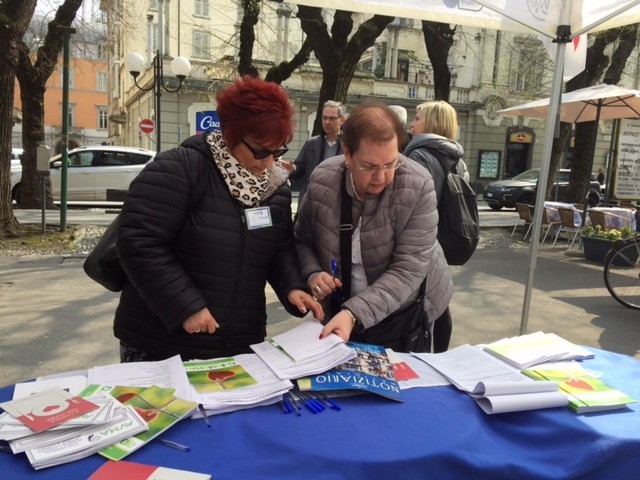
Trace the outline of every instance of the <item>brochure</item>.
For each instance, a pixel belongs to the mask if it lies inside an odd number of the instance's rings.
[[[402,401],[399,385],[393,373],[393,367],[384,348],[380,346],[354,342],[350,342],[346,344],[357,353],[354,358],[324,373],[298,379],[297,383],[300,391],[326,391],[330,395],[329,391],[344,390],[353,390],[378,394],[397,401]]]
[[[200,473],[179,469],[170,468],[127,461],[122,461],[118,462],[108,461],[92,474],[87,480],[211,480],[211,474]]]
[[[148,429],[140,433],[120,441],[106,448],[102,449],[99,453],[109,459],[118,461],[147,443],[179,421],[192,413],[197,407],[196,403],[178,398],[173,395],[174,390],[152,386],[141,390],[137,387],[114,387],[111,392],[112,396],[125,405],[134,409],[137,413],[148,425]]]
[[[6,412],[26,425],[35,432],[41,432],[66,422],[98,408],[98,405],[58,388],[51,388],[32,395],[2,403],[0,405]]]
[[[625,408],[628,404],[637,402],[625,393],[611,387],[592,375],[577,362],[558,362],[539,366],[524,370],[523,373],[536,380],[553,381],[558,383],[560,390],[567,395],[570,408],[577,413],[586,413]]]

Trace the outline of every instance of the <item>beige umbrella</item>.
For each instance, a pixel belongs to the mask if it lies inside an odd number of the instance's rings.
[[[604,119],[636,118],[640,116],[640,90],[627,89],[614,85],[601,84],[565,93],[561,96],[559,112],[560,120],[569,123],[574,123]],[[541,118],[546,118],[548,111],[550,98],[530,102],[498,111],[496,113],[509,116],[523,116]]]

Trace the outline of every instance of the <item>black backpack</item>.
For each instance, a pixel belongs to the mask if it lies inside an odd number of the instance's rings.
[[[476,249],[479,239],[479,217],[476,194],[469,184],[457,173],[457,163],[450,169],[446,158],[441,152],[429,149],[429,152],[437,159],[446,174],[441,196],[438,200],[439,223],[437,237],[449,265],[462,265],[466,263]]]

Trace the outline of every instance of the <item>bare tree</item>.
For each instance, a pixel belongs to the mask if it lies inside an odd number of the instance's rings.
[[[18,43],[19,65],[17,75],[21,89],[21,99],[23,110],[23,122],[22,137],[24,152],[22,163],[22,169],[20,203],[21,207],[30,208],[40,207],[42,199],[39,193],[39,186],[40,180],[36,171],[36,150],[38,145],[43,144],[45,139],[44,126],[44,98],[47,81],[55,69],[64,44],[64,34],[57,26],[70,27],[75,18],[78,10],[82,4],[82,0],[66,0],[59,6],[54,18],[48,25],[48,29],[43,43],[37,50],[35,59],[32,58],[29,47],[22,38]],[[53,206],[49,188],[49,193],[47,201],[48,206]]]
[[[10,188],[10,162],[13,101],[15,89],[15,79],[19,61],[18,46],[28,26],[36,7],[36,0],[0,0],[0,62],[3,66],[0,70],[0,90],[2,94],[2,101],[0,107],[0,236],[5,236],[13,234],[18,224],[13,212]]]
[[[594,34],[593,42],[587,51],[585,70],[567,82],[566,87],[567,92],[594,85],[601,81],[610,84],[617,84],[620,80],[626,62],[636,44],[638,24],[608,30]],[[585,200],[593,166],[593,151],[597,136],[597,126],[595,122],[583,122],[576,124],[574,160],[571,171],[567,195],[567,201],[581,203]],[[551,158],[549,179],[554,178],[560,166],[563,155],[567,149],[571,138],[572,124],[561,123],[558,135],[554,141]],[[550,198],[553,182],[549,181],[546,187],[546,198]],[[606,51],[612,45],[616,45],[610,58]]]
[[[322,69],[322,82],[319,94],[318,112],[313,129],[313,135],[321,131],[321,110],[325,101],[330,100],[345,101],[350,83],[353,77],[358,62],[367,48],[371,47],[380,35],[394,18],[389,16],[375,15],[362,23],[352,35],[354,25],[352,12],[336,10],[330,34],[322,16],[322,12],[320,8],[299,5],[298,10],[298,17]]]

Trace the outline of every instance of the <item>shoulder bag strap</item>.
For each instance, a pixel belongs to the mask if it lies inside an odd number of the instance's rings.
[[[351,269],[352,265],[351,258],[353,225],[352,222],[352,199],[349,195],[346,188],[347,168],[345,164],[342,180],[341,195],[341,211],[339,228],[340,234],[340,248],[341,270],[342,291],[344,300],[350,298],[351,282]]]

